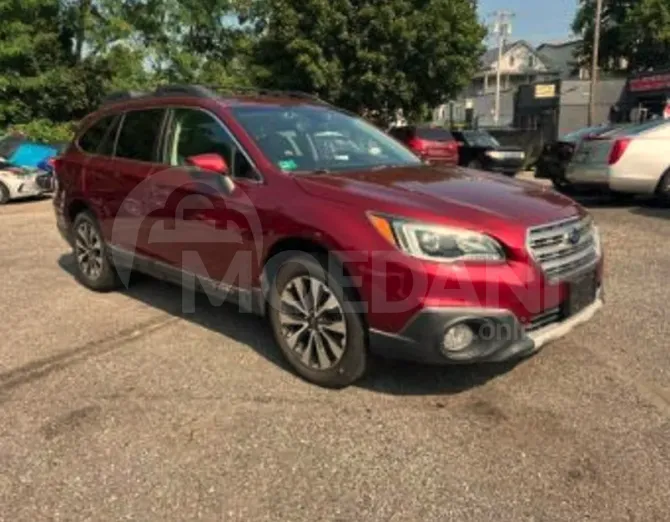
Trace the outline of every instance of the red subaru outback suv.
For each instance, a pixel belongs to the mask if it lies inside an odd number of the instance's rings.
[[[72,144],[57,161],[55,206],[58,228],[73,248],[79,282],[98,292],[118,288],[133,269],[240,304],[240,308],[267,316],[278,345],[292,367],[307,380],[328,387],[343,387],[362,377],[371,353],[438,364],[502,361],[526,356],[592,317],[601,306],[602,257],[598,231],[589,215],[579,205],[549,189],[458,167],[427,165],[405,147],[365,121],[305,94],[269,92],[225,94],[199,86],[170,86],[149,94],[123,93],[108,100],[100,110],[86,118]]]

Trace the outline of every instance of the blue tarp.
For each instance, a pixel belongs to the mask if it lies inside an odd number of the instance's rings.
[[[15,165],[23,167],[36,167],[44,160],[57,155],[58,150],[50,146],[30,143],[25,143],[20,145],[8,159],[9,162]]]

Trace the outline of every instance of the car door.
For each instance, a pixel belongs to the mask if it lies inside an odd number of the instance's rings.
[[[144,207],[144,194],[147,189],[146,179],[157,168],[156,161],[160,133],[166,111],[161,108],[151,108],[126,111],[122,114],[114,143],[112,159],[106,158],[105,164],[98,165],[96,171],[104,172],[105,182],[96,186],[104,216],[103,221],[108,240],[113,245],[129,252],[147,255],[146,235],[142,232],[147,211]]]
[[[195,108],[177,107],[170,110],[161,156],[163,167],[152,174],[147,204],[151,211],[149,240],[148,247],[152,256],[180,271],[180,277],[193,275],[220,284],[247,287],[251,285],[251,271],[256,259],[254,246],[259,239],[260,225],[253,203],[254,193],[261,185],[255,168],[246,154],[222,122],[214,114]],[[226,161],[233,184],[222,175],[204,172],[188,164],[188,158],[202,154],[218,154]]]

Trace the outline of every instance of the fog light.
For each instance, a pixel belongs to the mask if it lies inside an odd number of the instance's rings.
[[[458,324],[448,329],[445,333],[443,341],[443,347],[445,351],[452,352],[458,352],[470,346],[475,336],[471,328],[465,324]]]

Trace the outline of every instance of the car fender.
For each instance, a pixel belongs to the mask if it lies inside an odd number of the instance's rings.
[[[8,190],[11,198],[17,197],[19,186],[24,182],[21,178],[17,178],[13,173],[1,170],[0,171],[0,181]]]

